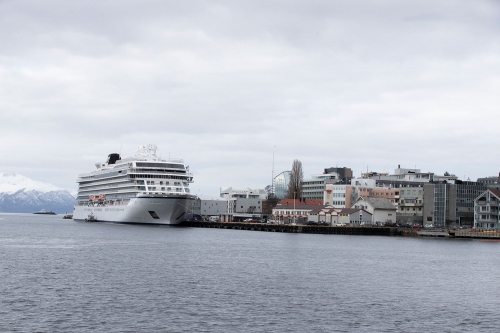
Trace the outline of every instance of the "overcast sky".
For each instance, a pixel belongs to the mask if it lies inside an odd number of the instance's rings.
[[[220,186],[262,188],[271,183],[274,151],[274,174],[290,169],[294,158],[302,161],[305,179],[331,166],[350,167],[357,177],[363,170],[392,172],[399,165],[442,174],[447,171],[465,179],[496,175],[500,172],[498,150],[500,91],[500,2],[482,0],[402,1],[398,0],[364,1],[102,1],[0,0],[0,137],[2,144],[1,172],[14,172],[61,187],[75,189],[78,174],[93,170],[95,161],[105,161],[108,153],[121,152],[123,156],[133,155],[141,144],[157,143],[161,156],[183,158],[196,177],[191,187],[194,194],[218,195]]]

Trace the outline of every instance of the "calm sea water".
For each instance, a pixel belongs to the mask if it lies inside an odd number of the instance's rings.
[[[86,332],[91,331],[114,332],[496,332],[500,330],[499,243],[460,240],[383,237],[291,234],[227,230],[138,226],[76,222],[57,216],[41,216],[29,214],[0,214],[0,332]]]

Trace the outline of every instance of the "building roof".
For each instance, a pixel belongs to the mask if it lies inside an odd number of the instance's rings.
[[[319,205],[323,205],[323,200],[318,200],[302,199],[302,201],[299,199],[295,199],[295,205]],[[278,201],[278,205],[282,204],[283,205],[292,205],[293,207],[293,203],[294,199],[284,199],[279,202]]]
[[[273,209],[286,209],[293,210],[295,207],[295,210],[311,210],[319,208],[323,208],[326,207],[322,202],[322,200],[307,200],[301,201],[297,199],[296,201],[295,199],[295,206],[294,204],[294,200],[292,199],[284,199],[279,202]]]
[[[308,213],[311,215],[316,215],[323,211],[323,212],[331,214],[331,213],[340,211],[339,210],[339,209],[329,206],[321,206],[313,209]]]
[[[496,197],[500,198],[500,190],[494,189],[490,189],[488,190],[496,196]]]
[[[389,199],[383,198],[362,197],[361,197],[355,202],[358,202],[359,200],[363,200],[369,203],[374,209],[391,210],[396,210],[396,208],[391,202]]]
[[[219,196],[201,195],[198,196],[201,200],[206,201],[228,201],[228,200]]]
[[[350,215],[361,210],[371,215],[374,215],[369,212],[363,209],[359,208],[344,208],[338,213],[341,214],[345,214]]]
[[[500,190],[496,189],[494,189],[488,188],[475,198],[474,201],[476,201],[481,198],[487,193],[490,192],[498,198],[500,199]]]

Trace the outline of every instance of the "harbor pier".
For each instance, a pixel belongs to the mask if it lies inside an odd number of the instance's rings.
[[[344,226],[340,227],[309,225],[275,224],[263,223],[227,222],[194,221],[182,221],[181,226],[200,228],[230,229],[241,230],[291,233],[318,234],[347,235],[397,236],[420,237],[438,237],[487,240],[494,241],[500,241],[500,230],[480,230],[428,229],[420,229],[389,227],[367,226]]]
[[[230,229],[275,232],[294,233],[317,234],[355,235],[394,236],[402,236],[405,234],[396,227],[352,227],[348,226],[340,227],[321,226],[281,224],[255,223],[231,222],[219,222],[197,221],[184,221],[181,225],[191,227],[204,228]]]

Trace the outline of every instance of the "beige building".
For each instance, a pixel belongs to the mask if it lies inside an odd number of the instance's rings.
[[[423,225],[424,197],[424,188],[420,186],[416,187],[401,187],[399,190],[400,194],[398,214],[398,223],[415,224]]]

